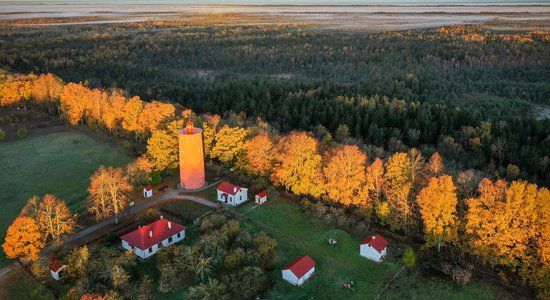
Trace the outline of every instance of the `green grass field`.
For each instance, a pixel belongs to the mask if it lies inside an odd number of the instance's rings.
[[[245,215],[254,221],[243,221],[243,225],[254,231],[262,230],[278,240],[278,263],[273,274],[276,279],[275,288],[267,295],[268,299],[334,299],[374,299],[388,281],[402,266],[397,248],[404,248],[390,242],[388,258],[385,262],[377,264],[359,256],[359,239],[342,230],[330,228],[319,221],[301,212],[298,205],[287,200],[278,198],[268,200],[268,202],[251,210],[256,204],[248,204],[238,209],[240,213],[249,212]],[[512,296],[501,288],[482,282],[473,282],[462,287],[442,278],[426,278],[419,275],[417,269],[403,271],[382,295],[380,299],[506,299]],[[281,269],[297,256],[308,254],[317,263],[316,274],[305,286],[295,287],[281,279]],[[342,283],[354,281],[355,292],[343,288]],[[338,245],[328,245],[327,237],[334,237],[338,239]]]
[[[3,207],[0,211],[0,240],[2,242],[7,228],[18,214],[28,199],[34,195],[42,196],[48,193],[53,194],[67,202],[73,211],[78,211],[87,194],[90,176],[101,165],[123,166],[130,162],[131,158],[106,144],[97,141],[87,135],[74,131],[66,131],[10,142],[0,143],[0,203]],[[0,266],[7,264],[4,254],[0,250]]]

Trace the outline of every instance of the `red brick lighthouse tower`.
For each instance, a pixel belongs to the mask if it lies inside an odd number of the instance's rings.
[[[197,189],[205,186],[204,157],[203,142],[202,129],[194,127],[192,121],[189,121],[184,129],[179,129],[179,149],[180,171],[180,187],[187,190]]]

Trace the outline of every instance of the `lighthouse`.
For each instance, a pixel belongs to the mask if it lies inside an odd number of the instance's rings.
[[[180,178],[180,186],[182,189],[191,190],[198,189],[205,186],[204,155],[202,129],[194,127],[193,122],[188,121],[185,128],[178,131],[179,141]]]

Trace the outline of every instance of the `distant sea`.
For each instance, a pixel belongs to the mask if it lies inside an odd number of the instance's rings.
[[[219,0],[93,0],[34,0],[30,1],[24,0],[0,0],[0,5],[4,4],[15,5],[29,5],[52,4],[56,5],[71,4],[83,4],[88,5],[99,4],[103,5],[108,4],[120,5],[129,4],[145,5],[149,4],[154,5],[170,4],[209,5],[405,5],[409,6],[434,5],[510,5],[519,4],[523,5],[534,4],[550,4],[550,0],[540,0],[536,1],[528,0],[497,1],[495,0],[467,0],[463,1],[427,0],[423,1],[403,0],[355,0],[339,1],[335,0],[331,1],[327,0],[322,1],[308,0],[288,1],[290,0],[227,0],[223,1]]]

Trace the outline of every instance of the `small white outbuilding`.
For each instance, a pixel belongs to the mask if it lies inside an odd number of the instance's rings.
[[[370,235],[366,237],[361,241],[360,246],[360,255],[376,262],[381,262],[387,251],[387,247],[388,243],[381,235],[377,234],[378,235]]]
[[[298,257],[293,261],[282,269],[282,275],[283,279],[294,285],[299,286],[303,285],[308,279],[312,277],[315,272],[315,268],[316,264],[308,255]]]
[[[263,191],[255,195],[255,203],[260,205],[261,204],[265,203],[267,200],[267,191]]]
[[[217,188],[217,200],[225,204],[228,204],[233,206],[237,206],[247,201],[248,201],[248,189],[243,187],[238,186],[227,182],[222,182]]]
[[[148,198],[152,196],[153,196],[153,187],[151,185],[147,185],[149,186],[144,187],[143,192],[144,198]]]
[[[56,281],[61,279],[63,276],[63,274],[62,273],[66,266],[66,265],[60,263],[59,260],[55,259],[51,262],[49,269],[50,269],[50,273],[53,279],[57,280]]]

